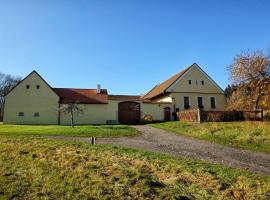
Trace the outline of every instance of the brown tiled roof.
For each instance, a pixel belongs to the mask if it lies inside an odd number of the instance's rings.
[[[140,97],[142,96],[134,95],[109,95],[108,98],[110,100],[119,100],[123,101],[134,100],[141,100]]]
[[[164,93],[166,89],[167,89],[179,78],[189,69],[192,65],[190,66],[176,74],[160,84],[155,86],[155,87],[150,90],[147,94],[142,97],[143,99],[148,100],[152,99]]]
[[[108,96],[107,91],[106,89],[101,89],[100,94],[99,92],[98,94],[96,89],[83,89],[63,88],[53,88],[53,89],[60,98],[61,103],[77,103],[96,104],[103,104],[107,103]]]

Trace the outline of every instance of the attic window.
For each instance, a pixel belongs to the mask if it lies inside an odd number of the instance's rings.
[[[188,80],[188,84],[191,85],[192,84],[192,80]]]
[[[26,85],[26,89],[29,89],[30,87],[30,85]]]
[[[23,117],[24,116],[24,112],[20,112],[19,111],[18,116]]]
[[[201,83],[201,85],[204,85],[204,80],[202,80]]]
[[[36,85],[36,89],[40,89],[40,85]]]

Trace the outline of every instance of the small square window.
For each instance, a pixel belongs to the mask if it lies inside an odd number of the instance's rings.
[[[204,80],[202,80],[201,83],[201,85],[204,85]]]
[[[26,85],[26,89],[29,89],[30,87],[30,85]]]
[[[191,85],[192,84],[192,80],[188,80],[189,85]]]
[[[23,117],[24,116],[24,112],[20,112],[19,111],[18,116]]]
[[[40,89],[40,85],[36,85],[36,89]]]
[[[35,112],[34,115],[34,117],[39,117],[40,116],[39,112]]]

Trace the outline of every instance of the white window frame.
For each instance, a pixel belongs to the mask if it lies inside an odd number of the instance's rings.
[[[210,108],[212,109],[216,109],[217,108],[217,104],[216,97],[214,96],[212,96],[208,99],[210,99]],[[214,98],[215,106],[215,108],[212,108],[211,102],[211,98]]]
[[[185,107],[185,103],[184,98],[187,97],[188,97],[189,101],[189,108],[191,108],[191,100],[190,96],[186,95],[184,96],[183,97],[183,108],[186,109]]]
[[[204,99],[204,97],[202,96],[197,96],[197,107],[199,108],[198,102],[198,98],[201,97],[202,99],[202,104],[203,108],[205,108]]]

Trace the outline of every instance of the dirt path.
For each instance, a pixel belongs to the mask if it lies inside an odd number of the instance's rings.
[[[138,148],[146,150],[151,151],[173,155],[192,158],[222,164],[229,166],[239,168],[243,168],[255,172],[265,173],[270,175],[270,154],[253,152],[251,151],[232,148],[217,144],[212,143],[183,136],[152,127],[144,125],[132,126],[142,133],[142,134],[134,137],[106,138],[98,138],[97,141],[98,144],[106,144],[121,145],[127,147]],[[91,142],[91,138],[75,137],[69,137],[57,136],[57,138],[82,141],[87,142]]]

